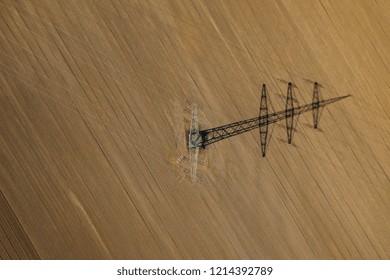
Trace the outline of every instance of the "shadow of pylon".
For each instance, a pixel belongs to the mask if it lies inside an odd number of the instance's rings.
[[[283,79],[277,79],[278,81],[284,84],[288,85],[290,84],[292,88],[294,88],[298,89],[298,86],[295,84],[289,81],[287,81]]]
[[[322,84],[321,84],[313,80],[306,78],[304,78],[303,81],[304,81],[311,84],[317,83],[318,87],[326,89],[325,88]]]
[[[302,125],[308,128],[313,129],[314,129],[314,125],[307,123],[303,123]],[[322,133],[324,133],[324,130],[319,127],[318,127],[314,130]]]
[[[290,145],[296,148],[299,148],[299,146],[298,146],[294,143],[289,143],[288,140],[280,138],[277,138],[278,141],[282,143]]]

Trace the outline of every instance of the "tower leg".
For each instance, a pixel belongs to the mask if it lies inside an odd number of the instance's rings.
[[[265,157],[266,153],[267,142],[268,132],[268,110],[267,101],[266,86],[267,85],[263,84],[262,89],[262,91],[260,103],[260,110],[259,114],[260,122],[259,120],[260,139],[262,154],[263,157]]]
[[[292,142],[293,127],[294,113],[294,108],[292,90],[292,83],[290,82],[289,81],[288,86],[286,102],[286,108],[285,112],[286,116],[286,121],[287,135],[288,143],[291,144]]]
[[[319,112],[319,98],[318,87],[318,83],[316,82],[314,82],[313,97],[313,102],[312,100],[313,106],[313,125],[316,130],[318,126]]]
[[[203,143],[203,139],[202,134],[199,130],[198,116],[197,109],[197,105],[194,101],[192,105],[191,119],[191,123],[190,127],[188,147],[189,147],[190,174],[189,174],[191,181],[193,185],[196,183],[197,177],[197,172],[199,152],[200,147],[202,147]]]

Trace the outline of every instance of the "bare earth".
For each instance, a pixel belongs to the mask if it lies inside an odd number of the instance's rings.
[[[288,259],[390,259],[390,23],[390,0],[335,1],[325,0],[274,1],[234,0],[66,0],[0,0],[0,257],[4,259]],[[271,111],[284,110],[287,81],[293,81],[295,101],[304,104],[312,102],[312,80],[321,83],[320,95],[324,99],[351,94],[350,98],[328,106],[322,112],[318,130],[312,129],[312,113],[300,114],[293,138],[293,145],[286,144],[285,122],[270,127],[272,134],[265,159],[261,157],[258,130],[223,140],[200,151],[196,182],[193,186],[188,178],[189,166],[186,138],[193,99],[196,103],[201,129],[258,116],[261,85],[267,83]]]

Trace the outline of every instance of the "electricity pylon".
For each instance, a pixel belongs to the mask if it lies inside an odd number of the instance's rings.
[[[275,123],[285,119],[286,121],[287,135],[288,143],[292,144],[292,136],[294,121],[294,117],[309,111],[313,111],[313,116],[314,128],[318,127],[319,108],[323,107],[351,96],[349,95],[323,100],[319,100],[318,88],[318,84],[316,81],[314,84],[312,103],[301,106],[294,106],[292,91],[292,83],[288,83],[286,106],[285,110],[284,110],[268,114],[267,97],[267,92],[266,85],[263,83],[260,104],[260,109],[259,116],[252,118],[204,130],[191,130],[189,136],[189,140],[188,144],[190,149],[199,148],[204,148],[207,146],[227,138],[247,132],[257,128],[260,130],[260,141],[262,152],[262,156],[264,157],[266,153],[268,130],[269,124]]]

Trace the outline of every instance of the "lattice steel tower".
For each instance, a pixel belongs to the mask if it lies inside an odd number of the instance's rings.
[[[268,113],[267,96],[267,89],[265,84],[263,84],[261,94],[259,116],[253,118],[232,123],[213,128],[202,130],[191,128],[189,135],[189,140],[188,145],[189,149],[202,148],[222,140],[254,129],[259,128],[260,136],[260,141],[262,156],[264,157],[266,154],[268,131],[269,124],[275,123],[285,119],[286,123],[287,139],[289,144],[291,144],[292,140],[294,125],[294,117],[309,111],[313,111],[313,124],[314,128],[318,128],[319,114],[319,109],[325,106],[348,97],[351,95],[348,95],[325,100],[319,100],[318,83],[314,82],[312,103],[301,106],[294,106],[294,100],[292,90],[293,86],[292,83],[288,83],[286,102],[285,110],[271,113]]]

